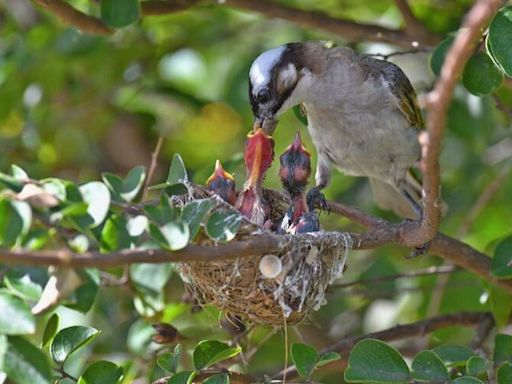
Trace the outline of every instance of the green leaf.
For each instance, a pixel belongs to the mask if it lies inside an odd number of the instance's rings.
[[[71,327],[65,328],[57,333],[52,342],[50,350],[52,358],[57,364],[63,364],[70,355],[78,349],[86,345],[100,333],[96,328],[81,326],[73,326]]]
[[[189,202],[183,207],[181,217],[182,220],[187,223],[190,231],[190,239],[194,239],[197,235],[200,229],[201,224],[203,224],[206,218],[212,209],[215,205],[214,199],[200,199]]]
[[[87,204],[87,213],[93,219],[93,223],[89,226],[95,227],[101,224],[104,220],[108,212],[110,206],[111,196],[109,191],[105,184],[101,182],[93,181],[80,186],[79,189],[83,197],[83,199]]]
[[[167,384],[188,384],[192,383],[192,381],[197,374],[197,372],[195,371],[183,371],[185,372],[180,372],[172,376],[167,382]]]
[[[341,359],[341,357],[339,353],[335,352],[328,352],[322,355],[321,355],[316,365],[316,367],[320,367],[327,364]]]
[[[10,201],[6,199],[0,199],[0,245],[11,247],[16,244],[20,237],[29,231],[32,218],[32,214],[30,206],[26,202],[16,201]]]
[[[42,347],[45,347],[54,337],[57,332],[59,326],[60,320],[58,313],[54,313],[50,318],[47,323],[44,330],[42,340]]]
[[[30,178],[29,177],[26,171],[25,171],[20,167],[14,164],[12,164],[11,167],[11,173],[14,178],[21,181],[26,181]]]
[[[504,334],[497,334],[495,337],[494,358],[493,359],[495,365],[500,365],[505,362],[512,362],[512,336]]]
[[[221,373],[210,376],[207,379],[203,381],[203,384],[229,384],[230,380],[229,379],[229,375],[226,373]]]
[[[119,176],[109,173],[102,173],[102,179],[109,188],[116,200],[131,202],[138,194],[143,186],[146,174],[144,166],[139,166],[132,169],[123,181]]]
[[[175,154],[173,157],[166,182],[169,185],[180,184],[188,181],[188,177],[186,169],[183,160],[179,154]]]
[[[431,382],[435,383],[438,382],[443,383],[449,381],[450,377],[447,368],[439,357],[431,351],[426,350],[417,354],[412,364],[412,377],[414,380]]]
[[[503,80],[503,73],[497,68],[492,60],[486,52],[478,52],[472,56],[467,63],[464,69],[462,80],[465,87],[471,93],[478,96],[485,96],[490,94],[499,87]]]
[[[112,362],[106,361],[96,361],[87,367],[87,368],[78,381],[78,384],[117,384],[123,376],[123,368],[118,366]]]
[[[4,185],[6,187],[14,191],[15,192],[19,192],[22,190],[24,183],[20,181],[14,177],[10,175],[6,174],[0,172],[0,183]]]
[[[173,251],[182,249],[187,246],[190,238],[190,234],[188,226],[185,222],[179,221],[173,221],[175,222],[170,222],[158,228],[162,235],[165,240],[165,247]]]
[[[29,300],[36,301],[40,298],[42,291],[42,286],[32,281],[30,274],[26,273],[21,273],[14,270],[9,270],[4,277],[4,282],[8,290],[13,294],[25,300]]]
[[[467,361],[470,357],[475,356],[475,354],[472,350],[468,348],[463,346],[451,345],[443,345],[438,347],[437,347],[432,350],[446,365],[451,366],[458,366],[465,365]]]
[[[441,69],[445,59],[446,55],[452,44],[454,40],[454,36],[449,36],[440,43],[434,50],[431,57],[430,64],[432,70],[435,75],[438,76],[440,75]]]
[[[17,384],[48,384],[53,383],[50,366],[44,353],[39,349],[23,338],[15,336],[8,338],[8,347],[5,357],[3,369],[6,373],[8,378],[13,382]]]
[[[153,293],[157,294],[165,287],[172,273],[172,264],[168,263],[159,264],[142,263],[138,264],[134,264],[130,266],[130,278],[132,282],[146,290],[149,290]]]
[[[301,106],[299,105],[296,106],[292,108],[294,116],[305,126],[309,125],[308,124],[307,116],[304,115],[301,109]]]
[[[0,371],[3,372],[4,366],[5,357],[7,352],[8,346],[8,340],[6,335],[0,334]],[[0,374],[0,382],[2,382],[2,377],[1,372]]]
[[[177,370],[180,363],[182,352],[182,348],[181,344],[177,344],[173,352],[167,352],[158,357],[157,363],[161,368],[170,373],[176,373]]]
[[[349,356],[348,367],[345,372],[345,381],[350,382],[392,383],[404,383],[410,380],[410,374],[409,369],[403,358],[398,351],[380,340],[370,339],[365,339],[356,344]]]
[[[512,6],[508,6],[500,9],[490,24],[487,40],[487,45],[493,58],[500,67],[508,76],[512,76],[512,46],[510,43],[510,36],[512,36]]]
[[[508,278],[512,277],[512,235],[499,242],[494,251],[493,257],[491,261],[491,272],[495,277],[502,278]]]
[[[73,309],[82,313],[87,313],[91,308],[94,303],[96,297],[99,290],[100,282],[99,270],[93,268],[90,268],[79,271],[80,275],[85,282],[77,288],[72,296],[69,297],[65,304],[69,308]]]
[[[9,335],[32,334],[34,333],[36,328],[35,319],[27,305],[23,300],[4,291],[0,293],[0,333]]]
[[[230,241],[234,239],[242,221],[241,215],[237,212],[214,212],[210,217],[207,223],[206,228],[207,235],[213,240],[220,242],[226,242]]]
[[[86,235],[80,234],[68,240],[68,243],[71,248],[76,252],[81,253],[86,252],[89,248],[90,245],[89,240]]]
[[[129,248],[132,243],[132,238],[129,233],[127,227],[127,222],[124,217],[116,215],[111,215],[106,222],[101,232],[100,245],[101,252],[109,252]]]
[[[160,200],[160,205],[149,205],[144,208],[144,210],[150,220],[159,225],[163,225],[169,222],[177,219],[178,215],[178,210],[169,204],[169,200],[167,196],[162,196]]]
[[[317,363],[319,359],[319,355],[315,348],[305,344],[299,343],[293,343],[290,348],[292,361],[293,361],[295,365],[300,376],[306,379],[309,379],[314,370]]]
[[[231,347],[224,343],[214,340],[206,340],[199,343],[194,350],[193,357],[194,367],[199,370],[209,367],[219,362],[237,355],[241,352],[241,347]]]
[[[472,356],[467,362],[467,374],[471,376],[477,377],[485,373],[490,369],[492,368],[492,362],[480,356]]]
[[[450,383],[454,384],[485,384],[485,383],[478,379],[470,376],[464,376],[457,378]]]
[[[508,384],[512,383],[512,364],[508,363],[505,364],[498,368],[497,373],[498,384]]]
[[[115,28],[120,28],[128,25],[138,20],[139,16],[139,4],[138,0],[101,0],[101,18],[107,26]]]

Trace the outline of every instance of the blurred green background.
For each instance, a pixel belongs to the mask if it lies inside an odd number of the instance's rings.
[[[228,171],[234,172],[240,186],[245,175],[241,161],[245,137],[253,124],[247,94],[247,74],[252,61],[263,50],[288,42],[314,39],[331,40],[338,44],[348,43],[341,38],[280,20],[214,5],[205,5],[172,15],[148,17],[107,37],[86,35],[64,25],[26,0],[7,0],[0,4],[0,170],[7,172],[11,163],[19,164],[34,178],[54,176],[80,181],[95,180],[104,171],[123,174],[136,165],[148,165],[159,135],[165,138],[154,183],[159,182],[165,177],[173,153],[180,152],[195,182],[203,183],[212,171],[216,159],[221,159]],[[490,251],[497,240],[510,233],[512,226],[512,178],[508,176],[512,153],[511,116],[496,106],[496,97],[475,97],[459,86],[450,108],[441,161],[443,196],[449,207],[442,224],[442,231],[461,238],[481,250]],[[301,336],[309,343],[322,347],[345,335],[383,329],[398,322],[415,321],[429,314],[491,308],[489,288],[469,273],[459,272],[448,277],[428,277],[398,280],[344,289],[331,288],[326,306],[316,313],[310,323],[299,327]],[[146,363],[152,313],[131,304],[131,293],[118,288],[107,288],[88,317],[77,319],[71,311],[66,317],[71,325],[81,321],[94,324],[105,332],[91,353],[108,355],[123,360],[128,349]],[[334,16],[398,28],[403,21],[393,1],[353,0],[288,0],[281,2],[292,7],[320,10]],[[432,255],[405,261],[406,250],[389,246],[370,251],[359,251],[350,253],[346,281],[397,273],[442,263]],[[179,278],[175,274],[167,288],[163,317],[189,336],[228,337],[217,328],[218,315],[214,309],[191,315],[188,307],[178,303],[182,290]],[[471,0],[411,0],[413,11],[427,27],[442,36],[457,29]],[[337,173],[326,193],[328,198],[351,204],[378,215],[398,220],[374,207],[368,185],[364,179],[345,177]],[[429,69],[429,52],[395,57],[397,62],[405,69],[420,96],[431,88],[436,78]],[[282,336],[280,332],[256,352],[249,364],[249,371],[260,374],[276,371],[283,365]],[[275,136],[277,155],[291,142],[295,131],[301,132],[308,148],[314,153],[305,127],[293,113],[283,115]],[[451,329],[433,334],[433,343],[470,340],[472,330]],[[491,200],[474,217],[470,215],[479,196],[497,177],[499,187]],[[399,49],[386,45],[363,42],[350,45],[362,52],[387,53]],[[332,215],[321,216],[325,228],[354,229],[348,222]],[[512,85],[509,78],[497,92],[505,108],[512,108]],[[69,2],[90,14],[98,14],[98,3],[81,0]],[[266,186],[279,188],[275,163],[268,174]],[[157,375],[148,368],[149,373],[135,364],[131,373],[133,377]],[[259,329],[252,336],[254,344],[271,330]],[[339,372],[334,372],[332,382],[339,382]],[[149,321],[141,320],[135,309]],[[414,344],[404,348],[414,350]]]

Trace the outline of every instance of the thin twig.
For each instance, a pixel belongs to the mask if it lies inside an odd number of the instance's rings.
[[[426,48],[420,49],[422,48],[415,48],[417,49],[413,49],[404,51],[397,51],[386,54],[376,53],[372,53],[366,54],[369,56],[381,58],[384,60],[387,60],[392,57],[405,55],[421,53],[430,52],[431,50],[430,48]]]
[[[322,350],[321,353],[333,352],[337,352],[341,354],[343,360],[346,360],[348,352],[352,349],[355,344],[364,339],[371,338],[387,341],[401,340],[405,338],[422,336],[440,329],[453,326],[475,327],[492,316],[489,312],[459,312],[451,314],[439,316],[404,325],[398,325],[392,328],[382,331],[371,333],[361,336],[355,336],[343,338],[334,344]],[[281,371],[272,378],[277,379],[281,379],[285,373],[290,378],[295,377],[297,373],[295,366],[287,368],[287,372]]]
[[[147,176],[145,181],[142,195],[141,200],[145,199],[148,189],[151,184],[155,172],[158,164],[158,158],[163,144],[164,138],[163,136],[159,136],[157,143],[154,150],[151,155],[151,160]]]
[[[351,287],[356,285],[360,285],[380,283],[390,281],[392,281],[403,278],[411,278],[423,276],[437,275],[446,274],[450,274],[461,270],[457,267],[451,266],[433,266],[428,268],[414,271],[378,277],[375,278],[363,279],[345,283],[334,284],[330,287],[335,288],[344,288]]]

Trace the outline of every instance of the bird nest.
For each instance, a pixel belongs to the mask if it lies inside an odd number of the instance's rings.
[[[313,310],[317,310],[326,303],[325,294],[327,288],[333,281],[341,276],[344,270],[348,251],[351,247],[351,237],[346,233],[321,231],[295,235],[276,235],[264,230],[248,221],[244,221],[236,238],[231,242],[253,240],[263,235],[274,236],[279,245],[273,255],[256,253],[252,255],[223,261],[199,262],[183,262],[180,268],[182,279],[199,304],[213,304],[226,313],[256,323],[278,326],[285,322],[291,324],[300,322]],[[282,218],[288,200],[284,194],[266,190],[265,195],[272,208],[271,217]],[[197,243],[206,246],[216,246],[211,240],[202,237]],[[268,263],[280,267],[269,274],[265,269]],[[220,201],[215,209],[222,210],[229,209],[224,202]]]

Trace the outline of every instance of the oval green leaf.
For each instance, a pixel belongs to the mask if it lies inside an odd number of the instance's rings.
[[[27,273],[25,274],[17,272],[15,270],[11,270],[4,276],[4,282],[9,291],[15,295],[25,300],[30,300],[35,301],[39,300],[42,293],[42,286],[32,281],[31,276]]]
[[[167,384],[190,384],[194,378],[197,374],[197,372],[195,371],[183,371],[185,372],[180,372],[172,376],[167,382]]]
[[[477,377],[485,373],[492,368],[492,362],[480,356],[472,356],[467,362],[466,370],[468,375],[472,376]]]
[[[70,354],[71,354],[78,349],[86,345],[95,337],[100,333],[96,328],[81,326],[73,326],[71,327],[65,328],[58,332],[54,338],[51,345],[50,352],[53,360],[58,364],[63,364]]]
[[[241,347],[232,347],[222,342],[214,340],[206,340],[199,343],[194,350],[193,357],[194,367],[199,370],[209,367],[219,362],[237,355],[241,352]]]
[[[10,247],[16,244],[19,237],[22,233],[24,229],[24,221],[22,217],[11,201],[4,199],[0,199],[0,245]]]
[[[44,330],[42,340],[42,347],[45,347],[54,337],[57,332],[59,326],[60,320],[58,313],[54,313],[50,318],[47,323]]]
[[[439,357],[431,351],[425,350],[418,354],[413,361],[412,366],[412,378],[415,380],[436,383],[443,383],[449,381],[450,377],[447,368]]]
[[[186,169],[183,160],[179,154],[174,154],[170,167],[168,175],[166,182],[167,185],[181,184],[188,181],[188,177]]]
[[[6,292],[0,292],[0,334],[15,335],[26,334],[30,334],[34,333],[36,328],[35,319],[27,305],[23,300]]]
[[[349,382],[368,383],[404,383],[410,381],[410,374],[409,369],[403,358],[397,350],[383,342],[375,339],[365,339],[356,344],[349,356],[348,367],[345,372],[345,381]]]
[[[123,368],[118,366],[112,362],[106,361],[96,361],[87,367],[87,368],[83,374],[78,380],[78,384],[116,384],[120,381],[123,376]]]
[[[339,353],[335,352],[328,352],[320,356],[320,357],[316,365],[316,367],[320,367],[327,364],[338,360],[342,358],[341,357]]]
[[[227,373],[220,373],[211,376],[205,380],[204,379],[203,384],[228,384],[230,383],[229,376]]]
[[[499,242],[495,249],[491,263],[491,273],[495,276],[499,278],[508,278],[512,277],[512,235]]]
[[[140,13],[138,0],[101,0],[101,17],[105,24],[114,28],[120,28],[128,25],[136,21],[139,17],[139,13]]]
[[[308,345],[300,343],[293,343],[290,348],[291,356],[292,360],[294,363],[300,376],[306,379],[309,379],[314,370],[317,363],[319,359],[319,355],[316,349]]]
[[[512,6],[508,6],[499,10],[489,26],[489,31],[487,39],[487,46],[490,52],[489,52],[501,68],[508,76],[512,76],[512,46],[511,42],[512,30]]]
[[[157,363],[161,368],[170,373],[176,373],[177,369],[181,360],[182,348],[181,344],[177,344],[173,352],[167,352],[158,357]]]
[[[437,347],[432,350],[446,365],[451,366],[457,366],[466,365],[467,360],[476,354],[469,348],[463,346],[451,345],[443,345],[438,347]]]
[[[101,234],[100,243],[101,247],[101,251],[108,252],[129,248],[132,243],[132,238],[129,233],[127,227],[127,222],[125,218],[121,216],[113,215],[108,218],[108,219],[103,227]]]
[[[242,221],[241,215],[237,212],[214,212],[208,220],[206,227],[206,231],[208,236],[213,240],[220,242],[226,242],[230,241],[234,239]]]
[[[478,96],[485,96],[490,94],[499,87],[503,80],[503,74],[495,65],[493,61],[486,52],[478,52],[470,58],[464,69],[462,80],[465,87],[471,93]]]
[[[16,336],[12,336],[8,338],[8,347],[5,357],[3,369],[6,373],[8,378],[14,383],[19,384],[49,384],[54,382],[52,378],[51,369],[48,361],[44,353],[39,349],[23,338]]]
[[[434,50],[431,57],[430,64],[432,70],[435,75],[439,76],[441,71],[442,66],[447,53],[453,42],[454,38],[453,36],[449,36],[440,43]]]

